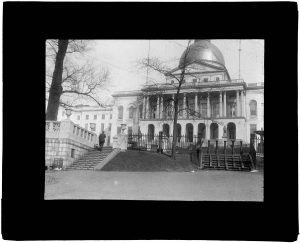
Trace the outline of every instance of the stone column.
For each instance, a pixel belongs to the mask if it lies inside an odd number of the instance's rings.
[[[146,97],[144,94],[143,103],[143,107],[142,114],[143,112],[142,117],[144,120],[146,115],[145,116],[146,111],[145,113],[146,109]]]
[[[219,116],[222,117],[222,93],[220,90],[219,99]]]
[[[163,109],[164,111],[163,106],[163,96],[161,96],[160,99],[160,119],[164,118],[163,117]]]
[[[243,91],[241,91],[241,103],[242,107],[241,105],[242,109],[241,115],[244,117],[245,117],[245,92]]]
[[[184,95],[183,102],[183,118],[186,118],[186,93],[182,94]]]
[[[224,105],[223,103],[224,107],[223,111],[224,117],[227,117],[226,106],[227,105],[226,98],[226,91],[224,91]]]
[[[209,118],[211,116],[210,107],[210,94],[208,91],[207,96],[207,117]]]
[[[157,98],[156,111],[156,119],[159,119],[159,97],[157,94]]]
[[[195,93],[195,110],[196,114],[194,115],[198,116],[199,115],[198,112],[198,93]]]
[[[240,103],[239,90],[237,90],[236,93],[236,115],[237,117],[240,116]]]
[[[150,114],[149,110],[150,106],[149,99],[149,94],[147,97],[146,111],[146,118],[149,119],[150,118]]]

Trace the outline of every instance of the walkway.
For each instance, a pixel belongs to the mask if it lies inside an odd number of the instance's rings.
[[[179,172],[115,172],[93,171],[60,171],[46,174],[47,181],[45,191],[45,199],[116,199],[139,200],[177,200],[222,201],[263,201],[263,173],[239,172],[217,171]]]

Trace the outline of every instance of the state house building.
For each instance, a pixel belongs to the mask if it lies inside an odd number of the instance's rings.
[[[246,143],[250,143],[250,134],[254,131],[264,129],[264,83],[258,83],[254,80],[247,80],[247,84],[243,79],[232,79],[226,68],[224,57],[218,48],[208,40],[195,40],[193,44],[182,54],[177,68],[165,75],[165,83],[146,85],[139,91],[123,92],[113,93],[114,103],[112,110],[112,121],[111,136],[114,137],[121,131],[121,124],[126,124],[128,134],[140,132],[144,134],[158,134],[160,130],[167,136],[172,134],[173,128],[173,98],[177,91],[173,84],[177,84],[174,76],[179,77],[184,64],[186,68],[185,80],[181,87],[178,107],[180,111],[178,116],[177,133],[182,136],[186,134],[188,141],[193,142],[193,136],[199,135],[206,139],[222,139],[225,128],[228,138],[232,139],[241,140]]]

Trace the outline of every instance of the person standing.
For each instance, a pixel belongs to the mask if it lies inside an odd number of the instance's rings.
[[[105,134],[103,130],[102,132],[99,136],[99,150],[101,151],[105,142],[106,135]]]

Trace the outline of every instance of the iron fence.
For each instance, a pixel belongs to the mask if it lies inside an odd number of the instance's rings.
[[[178,136],[176,140],[176,153],[180,154],[180,153],[184,154],[196,150],[197,146],[199,147],[199,144],[201,144],[201,149],[203,153],[216,153],[220,154],[227,153],[238,154],[249,153],[250,149],[250,145],[244,143],[240,140],[226,139],[203,139],[202,137],[194,135],[195,136],[182,135],[184,136]],[[161,134],[129,134],[128,137],[128,149],[137,150],[141,150],[153,152],[160,152],[168,154],[171,154],[172,147],[173,135],[168,136]]]

